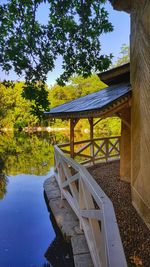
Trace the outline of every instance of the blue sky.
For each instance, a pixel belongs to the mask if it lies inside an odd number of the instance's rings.
[[[108,3],[107,3],[105,7],[109,13],[109,17],[114,27],[114,31],[111,33],[104,34],[101,36],[102,54],[108,54],[112,53],[114,57],[113,62],[115,62],[119,56],[120,49],[123,43],[124,44],[129,44],[130,24],[130,16],[124,12],[120,12],[113,10],[112,6]],[[49,73],[47,81],[48,85],[52,85],[62,72],[61,63],[61,59],[59,58],[56,62],[56,66],[53,72]],[[48,14],[48,7],[44,3],[40,8],[38,15],[39,20],[43,23],[46,23]],[[6,79],[17,80],[18,78],[12,71],[9,76],[9,77],[3,73],[0,69],[0,80]],[[1,0],[2,2],[6,2],[6,0]],[[23,80],[23,77],[19,79]]]

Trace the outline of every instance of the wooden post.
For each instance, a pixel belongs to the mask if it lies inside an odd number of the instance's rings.
[[[109,156],[109,140],[107,139],[105,139],[105,143],[106,151],[106,164],[108,162]]]
[[[88,120],[90,125],[90,136],[91,144],[90,149],[90,153],[92,157],[92,161],[94,165],[94,152],[93,137],[93,118],[89,118]]]
[[[120,176],[122,180],[126,181],[131,182],[131,112],[130,108],[123,109],[120,113],[119,111],[119,116],[121,119],[121,132],[120,149]]]
[[[74,118],[75,119],[71,118],[70,121],[70,157],[73,158],[74,158],[74,129],[79,120],[80,119]]]
[[[74,158],[74,119],[70,119],[70,157],[73,158]]]

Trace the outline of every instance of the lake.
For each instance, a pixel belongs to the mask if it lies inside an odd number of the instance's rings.
[[[70,246],[65,243],[58,230],[52,222],[53,221],[52,214],[49,214],[44,196],[43,187],[43,182],[53,174],[53,166],[54,162],[53,155],[53,143],[58,142],[60,143],[68,141],[68,136],[59,134],[56,135],[47,133],[38,134],[12,133],[6,135],[1,133],[0,144],[0,267],[26,267],[73,266],[73,262],[72,262]]]

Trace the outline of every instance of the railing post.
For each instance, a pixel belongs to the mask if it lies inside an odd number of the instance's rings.
[[[79,120],[80,119],[76,119],[70,118],[70,154],[71,158],[74,158],[74,129]]]
[[[74,119],[70,119],[70,154],[71,158],[74,158]]]
[[[123,267],[121,266],[127,267],[126,261],[119,233],[115,215],[112,203],[85,168],[74,161],[74,160],[64,156],[63,152],[55,145],[55,154],[56,166],[58,174],[56,177],[62,194],[61,197],[66,199],[76,214],[80,222],[80,226],[84,232],[94,265],[96,267]],[[108,151],[109,139],[106,138],[102,144],[105,144]],[[75,174],[70,172],[70,166],[75,172]],[[63,203],[61,200],[61,207],[63,207]]]
[[[86,140],[78,141],[74,141],[74,136],[71,135],[71,142],[69,143],[58,145],[58,146],[64,153],[69,154],[73,159],[77,156],[81,158],[83,157],[85,161],[81,162],[82,161],[78,162],[82,164],[87,163],[91,163],[91,161],[94,165],[96,161],[106,160],[104,161],[107,162],[111,159],[119,157],[120,150],[118,146],[118,142],[116,145],[115,143],[119,141],[120,143],[120,138],[121,137],[117,136],[102,138],[93,138],[92,131],[91,132],[90,139]],[[76,124],[77,120],[73,120],[72,130],[72,132]],[[70,150],[64,148],[69,147],[70,147]],[[79,150],[77,149],[79,144],[80,146]],[[88,149],[88,154],[86,153],[86,149]]]
[[[105,139],[106,149],[106,164],[108,162],[109,154],[109,139]]]
[[[92,158],[92,162],[94,165],[94,151],[93,136],[93,118],[89,118],[88,121],[89,119],[90,129],[90,139],[91,143],[90,150],[90,154]]]

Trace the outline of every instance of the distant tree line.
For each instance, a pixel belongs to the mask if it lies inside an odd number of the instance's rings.
[[[28,95],[29,93],[28,99],[25,98],[24,93],[24,82],[0,82],[0,129],[4,128],[4,127],[17,129],[21,129],[25,127],[42,126],[48,126],[48,123],[45,118],[44,113],[44,102],[41,106],[41,101],[45,102],[44,101],[45,97],[43,95],[46,91],[47,99],[46,107],[49,103],[48,108],[49,110],[55,106],[60,105],[67,102],[94,92],[103,88],[107,86],[100,80],[96,74],[93,74],[85,79],[81,76],[75,76],[70,78],[66,86],[61,86],[56,83],[54,86],[48,87],[46,84],[43,90],[40,86],[40,90],[37,94],[38,86],[36,91],[33,90],[34,97],[30,95],[32,90],[29,90]],[[116,133],[120,131],[120,127],[118,123],[116,125],[116,119],[113,127],[112,122],[115,119],[108,119],[99,123],[96,129],[103,131],[104,127],[105,128],[104,132],[108,132],[110,136],[110,134],[114,132]],[[125,44],[121,46],[120,56],[114,66],[118,66],[123,64],[129,62],[129,47]],[[68,127],[68,121],[63,121],[57,120],[54,125],[55,127],[59,126]],[[78,124],[78,129],[83,129],[88,128],[88,123],[85,121],[81,121],[83,122]],[[111,127],[105,127],[111,124]],[[39,102],[39,97],[41,98]]]

